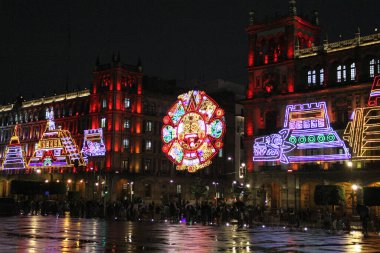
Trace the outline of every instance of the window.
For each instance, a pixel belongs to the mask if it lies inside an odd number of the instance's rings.
[[[129,161],[128,159],[124,160],[122,162],[122,168],[124,169],[128,169],[128,165]]]
[[[309,70],[308,73],[308,85],[315,85],[316,83],[316,70]]]
[[[320,85],[323,85],[324,83],[324,69],[322,69],[324,68],[320,69],[319,74],[319,81]]]
[[[145,144],[145,150],[149,150],[148,151],[152,150],[152,141],[148,140],[147,140]]]
[[[309,69],[308,74],[308,85],[311,85],[312,81],[311,72]]]
[[[370,76],[372,79],[375,75],[380,74],[380,59],[374,59],[370,60],[370,67],[369,65],[370,69],[369,69],[370,71]]]
[[[145,159],[144,162],[144,171],[147,172],[151,171],[152,161],[151,159]]]
[[[102,102],[102,108],[106,108],[107,107],[107,103],[106,99],[103,99]]]
[[[124,101],[124,107],[126,108],[130,108],[131,104],[131,102],[129,98],[125,98]]]
[[[181,194],[181,185],[177,185],[177,194]]]
[[[339,65],[337,68],[337,81],[338,83],[345,82],[346,80],[346,66],[344,65]]]
[[[123,145],[124,149],[128,149],[129,147],[129,140],[130,139],[127,138],[123,139]]]
[[[151,185],[149,184],[145,184],[144,189],[145,198],[146,197],[151,197]]]
[[[104,128],[106,125],[106,118],[101,118],[100,125],[100,127]]]
[[[356,79],[356,67],[355,63],[352,63],[350,66],[350,80],[353,81]]]
[[[126,129],[129,129],[130,127],[130,120],[128,119],[124,119],[123,127]]]
[[[145,126],[146,133],[147,132],[152,132],[153,125],[152,121],[146,121]]]

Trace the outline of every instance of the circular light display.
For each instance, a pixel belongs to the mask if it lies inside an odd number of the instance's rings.
[[[177,170],[187,170],[190,172],[194,172],[211,164],[211,160],[223,146],[222,139],[225,133],[224,109],[219,108],[218,104],[203,91],[190,91],[179,96],[175,104],[172,105],[167,114],[163,119],[162,137],[163,143],[162,151],[167,155],[169,159],[177,165]]]

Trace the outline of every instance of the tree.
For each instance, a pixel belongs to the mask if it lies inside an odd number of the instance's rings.
[[[380,206],[380,187],[363,187],[363,199],[364,205],[371,206]]]
[[[200,178],[196,178],[193,185],[191,187],[191,192],[195,198],[196,200],[197,203],[201,197],[205,197],[207,193],[208,190],[206,186],[202,181]]]
[[[341,205],[345,203],[345,192],[343,187],[342,186],[332,185],[316,185],[315,189],[314,200],[317,205]]]

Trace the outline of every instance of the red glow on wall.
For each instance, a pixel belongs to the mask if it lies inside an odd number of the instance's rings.
[[[142,94],[142,85],[140,79],[138,82],[137,90],[137,94],[140,95]]]
[[[253,122],[252,120],[248,120],[246,123],[246,135],[249,136],[253,136],[254,132],[253,127]]]
[[[293,45],[289,45],[287,52],[287,57],[290,59],[292,59],[294,55],[294,52]]]
[[[116,102],[115,100],[116,104],[116,110],[121,110],[121,102],[122,98],[121,100],[121,94],[117,94],[116,97]]]
[[[116,117],[115,120],[115,127],[114,125],[115,131],[119,131],[120,129],[120,121],[119,117]]]
[[[140,143],[138,140],[135,144],[135,153],[138,154],[140,153]]]
[[[253,161],[252,163],[251,159],[246,160],[248,161],[247,164],[247,171],[248,173],[252,173],[254,170]]]
[[[117,82],[116,90],[119,91],[121,90],[121,84],[119,79]]]
[[[114,152],[119,152],[119,146],[117,140],[114,145]]]
[[[137,108],[137,113],[141,113],[142,111],[142,109],[141,100],[138,100],[137,102],[137,106],[136,110]]]
[[[136,121],[135,126],[135,132],[138,134],[142,133],[141,132],[141,123],[138,119],[138,121]]]
[[[111,110],[112,110],[112,98],[110,97],[108,97],[108,109]]]
[[[276,51],[274,54],[274,62],[277,62],[278,60],[278,55]]]
[[[110,119],[107,119],[106,123],[107,121],[107,130],[110,131],[112,130],[112,119],[108,118]]]
[[[250,74],[249,81],[246,94],[247,98],[249,99],[253,98],[254,92],[254,88],[253,88],[254,86],[252,74],[251,76]]]
[[[294,92],[294,84],[290,79],[288,82],[288,92]]]
[[[97,85],[93,85],[93,94],[96,94],[97,92]]]
[[[268,64],[268,55],[265,55],[264,58],[264,64]]]
[[[107,152],[110,152],[111,150],[111,140],[110,136],[107,136],[105,140],[106,144],[106,148]]]
[[[110,81],[109,90],[112,91],[113,89],[113,81]]]
[[[250,51],[249,53],[248,60],[248,64],[249,66],[253,66],[254,62],[254,56],[253,51]]]

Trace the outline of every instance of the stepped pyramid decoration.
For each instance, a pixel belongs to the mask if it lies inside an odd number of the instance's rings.
[[[163,119],[162,135],[163,145],[162,150],[173,163],[177,165],[177,170],[187,170],[190,172],[194,172],[211,164],[211,160],[223,146],[222,140],[225,133],[225,129],[224,110],[210,97],[203,91],[193,90],[178,96],[178,100],[172,105],[167,114]]]
[[[5,153],[5,158],[2,167],[3,170],[15,170],[24,169],[26,168],[25,155],[19,140],[19,138],[17,135],[17,124],[14,129],[14,132],[12,137],[11,138],[9,143],[6,148]]]
[[[285,164],[301,162],[327,161],[340,160],[345,160],[350,158],[350,154],[348,149],[335,131],[330,126],[329,118],[327,112],[327,107],[325,102],[290,105],[286,106],[286,111],[284,123],[284,128],[277,133],[266,136],[255,138],[254,143],[253,152],[254,150],[253,161],[279,161]]]
[[[84,130],[84,140],[82,150],[82,154],[87,164],[88,162],[88,158],[91,157],[100,157],[105,156],[106,150],[103,139],[103,132],[102,128],[97,128],[99,129],[94,129]]]
[[[380,160],[380,107],[379,103],[380,93],[380,76],[376,76],[374,79],[368,102],[368,106],[363,108],[358,108],[354,110],[351,120],[348,124],[344,132],[343,139],[347,141],[352,149],[353,160]]]
[[[54,168],[67,168],[77,166],[84,166],[85,164],[84,160],[81,153],[80,154],[79,149],[71,135],[69,131],[60,129],[61,128],[56,129],[54,119],[53,110],[47,115],[48,120],[47,121],[46,129],[41,138],[34,153],[29,162],[28,167],[31,168],[38,168],[42,169],[47,168],[47,169]]]

